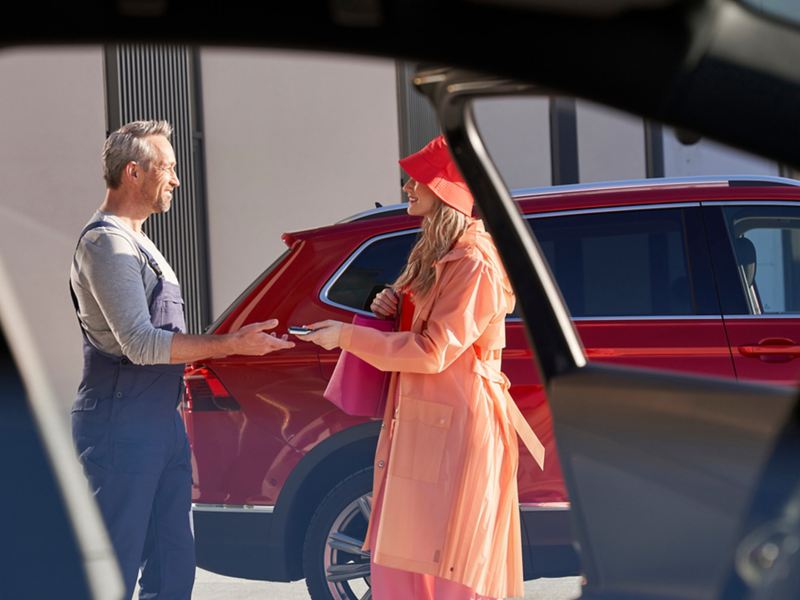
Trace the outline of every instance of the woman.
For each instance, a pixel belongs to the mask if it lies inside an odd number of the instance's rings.
[[[507,393],[509,382],[500,370],[501,352],[505,344],[505,316],[514,309],[514,296],[496,250],[481,221],[471,217],[474,200],[456,167],[441,135],[418,152],[399,161],[410,178],[403,188],[408,196],[408,214],[423,217],[422,233],[394,287],[402,293],[402,302],[391,288],[380,293],[370,307],[380,317],[394,317],[401,303],[404,328],[390,333],[330,320],[308,326],[316,331],[302,338],[328,349],[341,347],[379,369],[397,373],[393,378],[376,453],[372,514],[364,548],[372,551],[371,582],[374,600],[466,600],[524,596],[516,473],[518,464],[517,430],[542,466],[544,450]]]

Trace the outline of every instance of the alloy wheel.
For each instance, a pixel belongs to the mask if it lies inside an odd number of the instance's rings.
[[[372,600],[370,576],[370,553],[362,551],[372,507],[372,493],[363,495],[346,505],[333,522],[327,536],[324,552],[324,569],[329,590],[334,600]]]

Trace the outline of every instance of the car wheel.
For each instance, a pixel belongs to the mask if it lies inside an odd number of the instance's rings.
[[[308,527],[303,550],[303,563],[307,587],[312,600],[371,600],[370,559],[369,553],[361,550],[365,537],[372,506],[372,491],[373,469],[369,467],[350,475],[331,490],[321,502]]]

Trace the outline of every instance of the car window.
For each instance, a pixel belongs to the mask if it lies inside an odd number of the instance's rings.
[[[693,298],[686,253],[683,213],[681,209],[663,209],[596,213],[562,216],[528,218],[564,296],[573,317],[698,315]],[[367,310],[376,292],[396,279],[404,265],[416,237],[416,232],[377,237],[360,248],[345,262],[324,295],[328,302],[352,310]]]
[[[729,206],[722,209],[736,260],[739,278],[747,300],[750,314],[775,314],[800,313],[800,207],[784,206]]]
[[[697,315],[693,299],[687,258],[683,209],[659,209],[593,213],[528,219],[573,317],[644,316]]]
[[[345,263],[324,296],[330,303],[353,310],[368,310],[373,297],[385,286],[395,281],[407,261],[411,248],[416,240],[417,231],[390,234],[378,236],[357,250]]]

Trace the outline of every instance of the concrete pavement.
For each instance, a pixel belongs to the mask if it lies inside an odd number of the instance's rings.
[[[304,581],[288,583],[275,583],[232,578],[219,575],[198,568],[192,600],[310,600]],[[572,600],[580,596],[580,577],[568,577],[553,579],[540,579],[526,582],[525,587],[526,592],[525,600]]]

